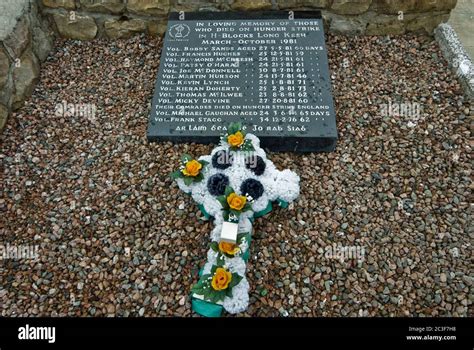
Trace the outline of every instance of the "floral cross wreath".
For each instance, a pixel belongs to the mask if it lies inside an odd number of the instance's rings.
[[[171,174],[180,189],[191,195],[207,218],[213,217],[215,226],[211,233],[211,245],[207,255],[207,261],[200,273],[200,280],[191,288],[192,307],[195,312],[204,316],[217,317],[221,315],[223,309],[233,314],[245,311],[249,301],[249,284],[245,276],[246,264],[249,258],[249,249],[251,241],[253,220],[272,211],[272,202],[286,208],[299,194],[299,175],[289,170],[278,171],[261,147],[259,139],[254,134],[245,134],[240,123],[232,123],[221,138],[220,145],[213,149],[210,155],[194,159],[188,155],[182,156],[180,169]]]

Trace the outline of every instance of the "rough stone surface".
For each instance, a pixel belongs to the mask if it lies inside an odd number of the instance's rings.
[[[111,13],[115,14],[123,12],[126,6],[125,1],[121,0],[103,0],[99,1],[93,0],[80,0],[81,9],[83,8],[90,12]]]
[[[330,0],[277,0],[276,3],[279,9],[308,8],[321,9],[328,8],[330,4]]]
[[[4,126],[5,125],[8,118],[8,109],[5,105],[1,104],[0,105],[0,130],[2,130]]]
[[[10,67],[10,73],[6,78],[4,84],[2,88],[0,88],[0,103],[5,105],[6,106],[11,106],[12,94],[13,96],[14,90],[14,85],[13,76],[12,72],[14,68]]]
[[[38,80],[40,72],[40,68],[38,60],[30,48],[20,57],[20,66],[13,69],[13,78],[15,86],[15,92],[13,97],[12,106],[13,110],[17,109],[22,105],[22,101],[31,94],[33,90],[35,85]]]
[[[393,16],[387,15],[379,15],[371,21],[370,20],[365,31],[365,35],[397,35],[405,33],[405,27],[404,22],[398,19],[398,16],[392,15]]]
[[[52,34],[45,31],[40,26],[36,26],[32,28],[32,44],[34,52],[40,61],[44,61],[48,56],[52,49],[54,45],[54,37]]]
[[[52,8],[60,8],[71,9],[69,10],[75,9],[75,1],[73,0],[42,0],[44,6]]]
[[[137,33],[143,32],[147,29],[147,25],[145,21],[138,19],[132,19],[130,20],[108,20],[104,22],[105,31],[108,37],[113,39],[122,38],[126,38],[131,36]]]
[[[344,34],[355,35],[364,33],[367,24],[365,18],[358,16],[348,17],[326,13],[325,16],[326,21],[329,21],[329,25],[330,31],[338,34]]]
[[[457,0],[405,0],[401,1],[387,0],[373,0],[371,8],[381,13],[390,14],[398,14],[400,10],[405,13],[418,12],[441,11],[446,11],[450,10],[455,7]]]
[[[376,35],[399,34],[409,31],[430,31],[446,17],[439,16],[440,13],[448,13],[457,1],[453,0],[442,1],[438,0],[293,0],[198,0],[194,1],[178,0],[129,0],[125,2],[118,0],[106,0],[97,2],[93,0],[77,0],[77,15],[87,15],[91,12],[98,12],[93,15],[98,27],[98,37],[103,37],[107,34],[102,24],[117,19],[117,14],[124,14],[128,17],[121,20],[141,19],[147,21],[147,32],[153,35],[163,32],[167,16],[169,11],[224,11],[235,10],[239,11],[276,10],[304,10],[321,9],[325,18],[325,28],[343,34],[361,34]],[[51,0],[50,8],[45,11],[49,14],[59,14],[65,17],[64,8],[58,8],[58,2]],[[403,12],[404,20],[399,23],[386,15],[399,16],[399,11]],[[412,23],[409,19],[415,14],[419,15],[420,23]],[[79,38],[78,33],[65,37]],[[329,21],[334,17],[334,23],[331,27]]]
[[[415,9],[416,2],[421,0],[405,0],[401,1],[385,0],[373,0],[371,5],[371,9],[378,12],[385,14],[398,14],[400,10],[405,13],[412,11]]]
[[[94,39],[97,33],[98,29],[96,23],[92,17],[83,15],[75,14],[75,19],[71,20],[70,14],[66,14],[54,13],[53,17],[60,35],[66,38],[76,39],[83,40],[89,40]]]
[[[417,14],[415,18],[409,19],[406,27],[407,31],[418,32],[424,32],[431,35],[436,27],[441,23],[448,21],[449,17],[449,13],[441,14],[433,14],[430,13],[426,14]]]
[[[24,99],[30,95],[39,76],[39,64],[38,57],[44,61],[53,45],[54,32],[50,30],[48,20],[40,16],[38,12],[38,6],[37,1],[21,0],[0,3],[0,21],[2,25],[0,31],[0,38],[3,42],[0,46],[0,103],[3,107],[1,111],[2,117],[0,125],[0,131],[6,119],[5,115],[13,109],[20,107]]]
[[[42,62],[45,60],[52,49],[54,45],[54,40],[55,34],[51,27],[47,16],[42,16],[38,9],[37,5],[33,5],[28,15],[30,24],[30,30],[32,34],[32,47],[34,52],[38,59]]]
[[[170,10],[176,12],[183,11],[187,12],[204,10],[209,11],[215,11],[220,10],[225,11],[230,10],[230,5],[229,3],[233,1],[231,0],[218,1],[214,0],[196,0],[192,1],[184,0],[170,0]]]
[[[10,60],[8,56],[4,50],[0,47],[0,90],[4,87],[7,81],[10,67]]]
[[[30,0],[11,0],[7,1],[0,1],[0,40],[2,41],[11,33],[13,29],[17,24],[17,20],[22,16],[24,12],[28,7]]]
[[[148,21],[147,28],[148,26],[148,31],[151,35],[155,36],[159,36],[163,35],[166,31],[167,27],[167,19],[163,19],[159,21]]]
[[[127,9],[132,13],[155,16],[161,16],[167,14],[170,6],[170,0],[128,0],[127,5]]]
[[[435,11],[433,12],[442,11],[448,11],[452,9],[456,6],[457,0],[419,0],[421,1],[416,1],[416,5],[415,7],[416,11],[422,12]]]
[[[367,11],[372,1],[373,0],[333,0],[331,7],[331,9],[338,14],[346,14],[351,15],[356,14],[360,14]]]
[[[234,0],[234,1],[231,5],[232,9],[241,11],[252,10],[268,10],[272,8],[272,4],[271,0],[255,0],[251,1],[243,0]]]
[[[25,14],[17,23],[13,30],[4,41],[5,48],[6,48],[10,56],[13,59],[20,57],[24,51],[31,41],[30,24],[28,19]]]

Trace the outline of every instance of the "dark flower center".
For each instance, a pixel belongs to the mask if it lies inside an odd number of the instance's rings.
[[[256,155],[248,156],[245,160],[246,168],[252,171],[255,175],[259,176],[263,174],[265,170],[266,166],[265,162],[264,161],[261,157]]]
[[[212,157],[212,166],[217,169],[224,170],[231,166],[233,162],[233,158],[232,154],[224,150],[223,150],[216,152]]]
[[[263,185],[257,180],[251,178],[246,180],[241,184],[240,190],[241,188],[241,193],[245,195],[246,194],[250,195],[253,199],[257,199],[262,196],[262,195],[264,191]]]
[[[208,179],[207,186],[209,193],[214,196],[219,196],[224,194],[226,186],[229,184],[229,180],[227,176],[223,174],[218,173],[213,175]]]

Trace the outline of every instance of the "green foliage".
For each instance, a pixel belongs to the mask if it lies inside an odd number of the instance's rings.
[[[184,163],[184,164],[193,159],[192,156],[191,156],[188,154],[183,154],[181,157],[181,162]]]
[[[170,175],[173,180],[183,177],[183,175],[181,171],[182,170],[177,170],[173,172],[172,171],[171,175]]]
[[[185,184],[186,185],[188,186],[192,184],[194,180],[194,178],[193,177],[183,176],[183,180]]]
[[[234,134],[239,131],[241,131],[243,133],[241,129],[242,129],[242,123],[240,122],[232,122],[234,123],[230,123],[228,129],[228,135]]]
[[[218,243],[214,241],[211,244],[210,248],[215,252],[219,252]]]
[[[251,141],[252,140],[246,139],[244,143],[239,149],[242,151],[253,151],[255,150]]]
[[[220,253],[217,257],[216,261],[218,266],[222,266],[226,263],[225,262],[224,254]]]
[[[212,275],[208,274],[204,275],[202,275],[200,279],[191,289],[192,292],[199,295],[205,295],[207,292],[206,288],[211,286],[210,285],[208,278],[211,277],[212,279]]]
[[[227,199],[226,201],[226,196],[224,195],[220,196],[218,196],[217,199],[220,203],[223,208],[227,208],[228,206]]]
[[[230,290],[234,287],[241,281],[243,277],[239,275],[236,273],[232,273],[232,279],[227,289]]]
[[[198,182],[202,181],[204,177],[201,171],[196,177],[195,175],[193,182]]]
[[[225,190],[224,195],[226,198],[231,194],[235,192],[231,186],[226,186]]]

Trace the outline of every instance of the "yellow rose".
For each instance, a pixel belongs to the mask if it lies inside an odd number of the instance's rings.
[[[220,251],[229,255],[235,256],[233,255],[237,254],[240,250],[240,249],[236,244],[225,242],[220,242],[218,246]]]
[[[194,177],[198,175],[202,166],[199,162],[195,160],[191,160],[186,163],[185,167],[182,171],[182,173],[186,176],[190,176]]]
[[[230,272],[223,268],[217,268],[211,282],[213,289],[218,291],[223,290],[227,288],[232,279],[232,275]]]
[[[244,196],[240,196],[233,192],[227,198],[227,202],[229,205],[231,209],[238,210],[238,211],[242,209],[245,206],[247,198]]]
[[[242,133],[239,131],[237,131],[237,132],[228,136],[227,139],[228,143],[233,147],[238,147],[242,145],[244,141],[244,137]]]

